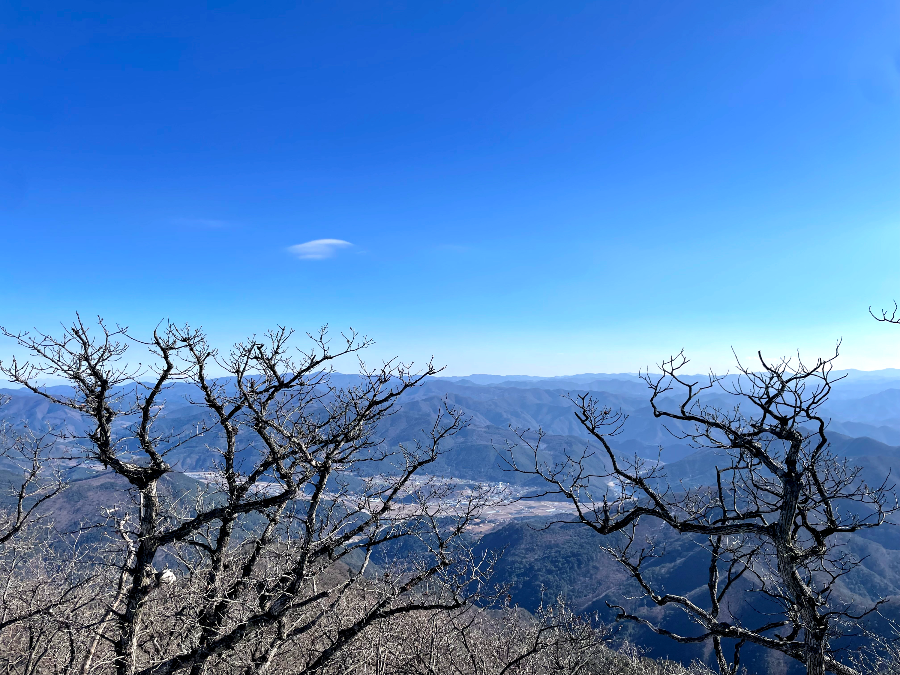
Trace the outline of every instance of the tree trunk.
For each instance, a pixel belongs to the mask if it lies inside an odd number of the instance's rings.
[[[781,479],[783,494],[777,534],[774,538],[779,574],[783,580],[790,597],[798,609],[804,627],[807,675],[825,675],[825,637],[827,626],[822,626],[822,619],[819,615],[816,600],[810,588],[803,582],[798,567],[798,552],[792,534],[800,497],[803,488],[802,479],[797,469],[797,460],[801,448],[799,440],[794,440],[785,458],[786,471]]]
[[[154,581],[153,562],[157,549],[154,538],[159,504],[157,480],[153,480],[147,486],[140,489],[139,542],[134,563],[131,586],[128,591],[124,611],[120,621],[121,631],[115,646],[116,654],[116,675],[131,675],[134,671],[140,624],[144,607],[144,601],[151,589]]]
[[[825,642],[824,637],[820,635],[818,630],[814,631],[807,630],[805,639],[806,653],[806,666],[808,675],[825,675]]]

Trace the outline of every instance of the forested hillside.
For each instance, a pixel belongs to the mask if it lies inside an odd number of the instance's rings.
[[[648,404],[647,385],[634,375],[587,375],[568,378],[428,378],[401,394],[393,411],[377,422],[370,452],[381,460],[363,463],[342,479],[351,493],[362,488],[369,477],[398,471],[396,448],[424,442],[440,411],[452,408],[465,423],[443,440],[442,450],[421,474],[427,478],[463,486],[506,484],[504,499],[524,502],[544,488],[540,480],[510,470],[509,457],[525,457],[520,437],[544,430],[539,459],[553,465],[570,453],[588,448],[587,465],[593,475],[605,475],[610,465],[601,447],[576,418],[572,396],[589,392],[603,405],[622,411],[628,417],[613,441],[616,452],[664,464],[659,480],[678,490],[714,484],[722,453],[674,437],[688,426],[664,425]],[[615,613],[608,604],[647,608],[628,573],[601,549],[603,536],[557,521],[573,520],[562,501],[556,513],[543,509],[512,511],[501,504],[479,513],[479,526],[467,535],[479,556],[501,554],[490,583],[508,589],[509,602],[537,615],[543,606],[563,597],[577,615],[596,615],[603,623],[614,623]],[[56,465],[68,481],[65,489],[40,506],[40,511],[59,533],[77,533],[82,548],[101,541],[101,529],[92,528],[110,508],[132,509],[135,498],[124,478],[92,461],[79,460],[78,438],[88,435],[91,418],[22,388],[6,388],[2,414],[10,427],[38,432],[48,429],[67,437],[55,442]],[[835,387],[826,409],[831,418],[828,436],[833,452],[862,466],[862,479],[875,484],[900,469],[900,448],[888,442],[900,438],[897,398],[900,378],[891,373],[849,373]],[[197,385],[176,383],[159,394],[156,428],[163,434],[178,435],[187,430],[207,429],[172,447],[165,457],[175,471],[166,475],[160,489],[175,500],[190,501],[210,489],[207,476],[219,466],[222,455],[208,450],[227,443],[222,429],[210,424],[210,412]],[[887,620],[900,620],[900,534],[893,525],[849,535],[845,544],[848,554],[864,562],[836,586],[835,594],[848,602],[890,600],[880,611]],[[694,539],[656,527],[656,536],[664,540],[666,554],[653,563],[651,573],[660,584],[698,598],[705,590],[703,553]],[[696,659],[715,665],[708,645],[680,645],[630,622],[617,625],[612,643],[637,642],[653,657],[672,657],[686,664]],[[742,663],[754,673],[799,669],[788,659],[750,648]],[[419,545],[387,548],[374,556],[372,571],[391,567],[390,557],[423,550]],[[264,449],[257,438],[235,449],[235,462],[251,466]],[[690,633],[691,623],[676,610],[658,609],[650,613],[660,619],[665,613],[678,629]],[[12,485],[20,478],[21,463],[8,456],[2,460],[3,478]],[[140,455],[138,438],[122,440],[122,456]],[[359,377],[333,375],[334,385],[359,385]],[[72,391],[61,384],[44,390],[62,398]],[[218,379],[222,392],[235,392],[234,379]],[[249,533],[259,522],[259,516],[250,514],[243,521]],[[705,402],[720,405],[728,401],[714,392]],[[3,497],[7,508],[16,506],[13,493]],[[167,554],[165,564],[177,568],[178,558]],[[887,625],[875,615],[872,624],[885,631]]]

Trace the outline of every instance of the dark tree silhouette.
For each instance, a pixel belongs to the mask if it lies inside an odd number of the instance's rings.
[[[268,673],[281,652],[307,637],[307,649],[291,658],[305,659],[304,672],[318,671],[372,624],[404,613],[463,607],[484,580],[490,561],[475,561],[462,535],[492,494],[487,490],[461,493],[442,483],[412,479],[441,455],[441,442],[466,424],[461,414],[447,406],[419,443],[385,450],[376,434],[377,424],[393,411],[400,395],[439,371],[430,363],[418,372],[394,360],[372,370],[363,365],[355,386],[333,386],[331,365],[337,358],[356,355],[372,343],[351,332],[332,348],[325,330],[310,336],[307,352],[291,348],[292,331],[281,328],[235,345],[227,355],[218,353],[199,330],[167,324],[142,343],[122,327],[88,326],[80,318],[59,335],[3,332],[31,354],[30,361],[0,364],[0,373],[54,403],[78,412],[90,424],[86,435],[67,434],[83,447],[83,458],[102,465],[127,481],[137,498],[136,513],[108,510],[109,521],[121,543],[118,586],[90,644],[80,672],[90,672],[111,660],[118,675],[213,672],[218,665],[243,663],[242,673]],[[203,489],[187,502],[167,498],[160,481],[174,470],[168,458],[175,449],[202,437],[216,460]],[[177,382],[191,383],[204,422],[187,430],[160,423],[168,387]],[[415,539],[426,552],[375,584],[365,577],[371,557],[386,543]],[[133,344],[150,350],[152,366],[136,367],[124,357]],[[44,377],[61,378],[70,386],[70,394],[39,386]],[[392,466],[391,470],[361,474],[364,466]],[[163,559],[182,561],[173,569],[157,570]],[[229,377],[211,377],[214,366]],[[97,656],[110,644],[112,657]],[[418,592],[428,582],[432,593]]]
[[[545,479],[548,493],[560,494],[573,503],[579,522],[604,535],[619,534],[607,548],[637,581],[646,597],[658,606],[679,606],[702,629],[701,635],[685,637],[617,606],[619,619],[636,621],[679,642],[713,641],[721,673],[736,672],[742,645],[749,643],[775,650],[804,663],[809,674],[855,675],[856,671],[839,659],[832,645],[835,638],[852,630],[858,620],[876,610],[883,600],[862,608],[841,603],[834,593],[836,582],[860,564],[841,544],[847,534],[881,525],[898,504],[887,483],[869,487],[860,477],[860,467],[831,453],[826,433],[827,421],[820,412],[836,380],[831,372],[836,355],[808,367],[799,359],[768,363],[760,353],[757,372],[739,363],[736,380],[711,375],[704,384],[682,374],[688,362],[682,353],[663,362],[658,374],[644,373],[654,416],[668,422],[674,436],[720,452],[724,465],[716,467],[716,485],[687,489],[669,483],[661,463],[623,456],[612,448],[611,439],[627,420],[624,415],[600,404],[589,394],[573,396],[577,418],[604,451],[609,473],[592,475],[585,466],[591,451],[568,455],[566,460],[553,466],[537,460],[542,434],[519,433],[520,440],[534,451],[534,463],[525,466],[509,452],[507,458],[513,470]],[[683,595],[659,591],[645,573],[645,563],[659,555],[653,541],[640,542],[638,525],[647,518],[694,537],[710,551],[709,604],[704,606]],[[723,599],[738,580],[769,599],[770,619],[750,627],[720,610]],[[728,408],[705,402],[711,393],[728,394],[735,404]],[[729,664],[721,641],[734,641],[734,656]]]

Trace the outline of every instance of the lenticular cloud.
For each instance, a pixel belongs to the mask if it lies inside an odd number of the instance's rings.
[[[353,246],[350,242],[338,239],[318,239],[288,247],[288,250],[297,257],[301,259],[322,259],[329,258],[335,255],[338,249]]]

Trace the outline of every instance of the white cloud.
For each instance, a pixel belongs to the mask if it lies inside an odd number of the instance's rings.
[[[288,247],[288,250],[297,257],[301,259],[324,259],[334,256],[338,249],[352,246],[352,243],[338,239],[318,239]]]

